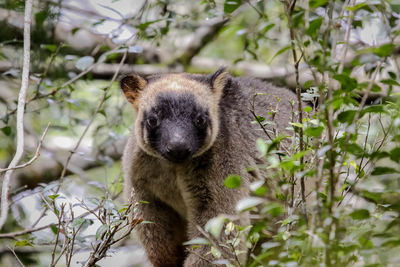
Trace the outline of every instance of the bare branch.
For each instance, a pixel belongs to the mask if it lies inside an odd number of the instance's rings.
[[[67,168],[70,161],[74,153],[76,152],[80,145],[83,139],[93,122],[97,114],[101,109],[107,97],[107,94],[112,85],[116,79],[123,64],[126,58],[128,52],[127,48],[120,62],[119,67],[115,73],[108,87],[104,91],[103,96],[95,111],[94,112],[92,117],[84,130],[74,148],[70,153],[67,159],[60,177],[60,182],[58,186],[57,191],[60,189],[63,179],[64,178],[67,171]]]
[[[300,79],[299,68],[299,64],[303,57],[303,53],[298,57],[296,49],[296,36],[293,18],[293,12],[296,4],[296,0],[293,0],[291,4],[287,3],[288,8],[287,13],[289,23],[291,46],[292,54],[295,65],[295,71],[296,91],[296,95],[298,103],[298,121],[301,125],[303,122],[303,112],[301,96],[301,89],[299,79]],[[306,222],[308,223],[305,190],[305,186],[304,175],[300,179],[301,192],[302,204],[302,214]],[[299,150],[303,152],[305,146],[303,136],[303,128],[299,128]],[[300,156],[300,164],[303,165],[304,161],[304,156]]]
[[[346,59],[347,54],[350,43],[349,44],[350,38],[350,34],[353,17],[353,12],[350,8],[349,11],[347,22],[347,28],[346,28],[344,44],[345,45],[340,63],[338,70],[338,73],[341,74],[343,70]],[[356,1],[354,0],[350,0],[349,5],[349,7],[353,7]]]
[[[8,246],[9,249],[15,257],[18,263],[23,267],[25,267],[25,266],[21,261],[15,252],[15,250],[13,248],[9,247]]]
[[[180,56],[172,63],[181,63],[185,67],[189,65],[193,57],[197,55],[205,45],[212,41],[219,31],[230,19],[219,19],[210,25],[200,27],[196,32],[195,36],[191,43],[187,46],[181,56]]]
[[[27,0],[25,3],[24,28],[24,53],[23,66],[22,79],[21,86],[18,99],[17,118],[17,143],[16,152],[11,162],[7,168],[12,168],[7,171],[4,177],[3,181],[1,199],[0,226],[0,230],[7,220],[9,204],[8,196],[10,185],[11,177],[14,170],[13,169],[18,163],[22,157],[24,152],[24,112],[25,108],[26,94],[29,84],[30,51],[30,27],[32,16],[32,10],[33,0]]]
[[[15,238],[15,237],[31,233],[43,230],[55,225],[58,225],[55,223],[50,223],[52,224],[45,225],[43,226],[26,229],[19,231],[7,233],[0,233],[0,238]]]
[[[40,156],[40,152],[42,145],[44,139],[48,131],[50,124],[49,122],[48,124],[40,139],[34,156],[27,162],[23,164],[13,167],[11,167],[3,169],[0,168],[0,173],[3,172],[7,171],[12,170],[23,168],[30,165]]]

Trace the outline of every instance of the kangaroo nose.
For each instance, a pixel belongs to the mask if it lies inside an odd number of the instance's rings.
[[[171,140],[167,145],[167,152],[170,159],[175,162],[179,162],[183,161],[188,158],[190,154],[190,150],[186,143],[182,140]]]

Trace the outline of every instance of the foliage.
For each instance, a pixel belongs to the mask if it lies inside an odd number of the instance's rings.
[[[279,50],[276,55],[291,52],[295,62],[303,62],[311,69],[313,79],[304,85],[307,92],[303,94],[303,100],[311,102],[312,106],[303,107],[295,113],[300,120],[292,121],[291,126],[295,132],[295,136],[269,136],[257,143],[260,152],[270,164],[265,169],[265,180],[256,181],[249,186],[254,195],[238,202],[237,211],[252,212],[254,219],[248,232],[236,224],[237,235],[232,235],[232,220],[226,218],[212,229],[219,234],[228,236],[228,242],[216,246],[213,250],[221,250],[226,247],[231,248],[231,258],[225,259],[225,265],[238,266],[237,256],[244,254],[248,256],[244,266],[354,266],[396,266],[397,262],[399,225],[398,186],[396,181],[398,176],[399,118],[400,102],[396,94],[391,93],[398,79],[399,70],[398,65],[392,57],[395,45],[391,42],[398,37],[395,6],[385,2],[353,5],[351,1],[336,3],[332,1],[309,1],[308,5],[298,4],[294,1],[282,1],[290,31],[291,43]],[[386,30],[387,43],[381,42],[372,46],[366,43],[353,46],[346,32],[355,33],[362,24],[376,18],[386,18],[392,28]],[[367,103],[370,92],[383,92],[387,98]],[[240,179],[231,175],[225,182],[226,187],[235,188],[240,185]],[[256,122],[264,125],[277,123],[258,116]],[[361,82],[357,76],[361,69],[366,75],[366,82]],[[347,62],[348,50],[354,51],[356,55],[351,62]],[[264,21],[269,16],[267,12],[259,15]],[[270,198],[269,188],[273,188],[274,202]],[[211,250],[218,260],[223,258]],[[343,30],[339,27],[348,23]]]

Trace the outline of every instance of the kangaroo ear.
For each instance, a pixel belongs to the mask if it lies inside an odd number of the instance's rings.
[[[215,93],[219,95],[222,95],[223,90],[226,85],[227,84],[229,79],[229,75],[225,67],[220,67],[215,73],[211,75],[210,80],[211,85],[214,92]]]
[[[146,79],[138,75],[134,74],[130,74],[130,75],[125,76],[121,79],[120,80],[120,86],[127,100],[137,109],[138,105],[137,103],[138,97],[140,93],[145,87],[147,83]]]

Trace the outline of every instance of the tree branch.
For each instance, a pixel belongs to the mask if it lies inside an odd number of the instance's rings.
[[[193,57],[197,55],[203,47],[204,47],[211,41],[212,41],[219,31],[230,19],[218,19],[213,23],[209,25],[200,27],[195,33],[195,36],[191,43],[186,47],[184,52],[180,56],[174,60],[173,64],[179,63],[186,67],[189,65]]]
[[[16,152],[8,168],[12,168],[6,172],[3,180],[1,200],[0,225],[0,230],[7,220],[9,204],[8,199],[8,195],[10,186],[11,176],[14,170],[13,169],[18,163],[22,157],[24,150],[24,112],[25,106],[26,94],[29,84],[30,51],[30,30],[32,15],[32,10],[33,0],[26,0],[25,4],[24,27],[24,54],[23,67],[21,87],[19,94],[18,100],[17,117],[17,145]]]
[[[3,169],[0,168],[0,173],[6,171],[8,171],[23,168],[30,165],[40,156],[40,152],[42,145],[44,139],[48,131],[50,124],[49,122],[43,133],[38,144],[35,154],[29,161],[25,163],[14,167],[10,167]]]

